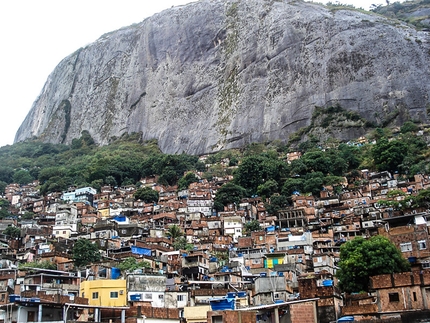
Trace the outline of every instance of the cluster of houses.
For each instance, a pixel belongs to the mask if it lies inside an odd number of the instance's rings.
[[[379,205],[377,201],[389,199],[390,190],[400,190],[405,193],[392,198],[400,199],[430,187],[429,175],[416,175],[414,181],[403,181],[386,172],[373,173],[363,170],[360,186],[346,186],[341,194],[336,194],[331,187],[325,187],[318,196],[292,196],[293,205],[270,215],[259,197],[243,199],[239,205],[228,205],[223,212],[213,212],[213,203],[217,188],[233,178],[227,177],[193,183],[185,190],[157,185],[156,178],[142,178],[142,184],[159,191],[159,203],[145,203],[134,198],[135,187],[103,187],[99,193],[89,186],[39,197],[37,182],[24,186],[13,184],[7,186],[4,195],[16,217],[0,220],[0,233],[10,225],[21,229],[19,237],[0,236],[0,322],[66,322],[70,321],[103,322],[220,322],[327,323],[353,317],[357,320],[395,320],[409,314],[411,323],[430,308],[430,271],[429,210],[422,208],[403,212]],[[411,272],[371,277],[370,293],[343,294],[337,289],[335,276],[341,244],[358,236],[368,237],[381,234],[392,241],[411,264]],[[103,260],[81,268],[75,268],[71,251],[77,239],[87,239],[99,246]],[[195,247],[191,250],[174,250],[174,241],[165,234],[173,224],[182,228],[186,241]],[[128,257],[149,263],[150,267],[127,272],[121,271],[117,266]],[[56,264],[56,271],[32,267],[20,268],[18,264],[48,261]],[[248,232],[245,224],[253,220],[259,221],[261,230]],[[34,214],[31,219],[25,216],[26,211]]]

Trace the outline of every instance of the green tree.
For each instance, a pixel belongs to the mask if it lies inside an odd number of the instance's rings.
[[[0,166],[0,180],[8,184],[13,182],[13,177],[14,171],[12,167],[6,166]]]
[[[0,219],[6,218],[10,216],[9,207],[10,204],[8,200],[4,199],[0,199]]]
[[[303,193],[304,191],[304,180],[301,178],[290,178],[285,181],[285,182],[282,188],[282,194],[286,196],[291,196],[295,192]]]
[[[72,256],[74,263],[76,267],[83,267],[94,262],[97,262],[101,260],[101,255],[98,246],[90,241],[86,239],[78,239],[75,243],[72,250]]]
[[[159,183],[163,185],[170,185],[172,186],[176,184],[178,180],[178,176],[176,172],[173,168],[174,167],[166,167],[163,171],[159,177]]]
[[[411,121],[407,121],[401,126],[400,131],[401,133],[416,132],[420,129],[419,128],[418,125],[417,125]]]
[[[198,177],[192,172],[190,172],[186,174],[178,181],[178,190],[187,189],[191,183],[194,183],[199,181]]]
[[[0,180],[0,194],[4,193],[6,188],[7,184],[6,182]]]
[[[234,204],[238,205],[241,199],[246,196],[246,190],[242,187],[230,182],[223,185],[217,190],[214,201],[216,211],[223,211],[224,207],[229,204]]]
[[[415,208],[419,207],[430,208],[430,189],[421,189],[416,196],[412,196],[407,200],[410,200],[412,204],[412,207],[416,207]]]
[[[150,263],[146,261],[137,261],[136,258],[132,257],[127,257],[118,264],[117,267],[118,268],[122,271],[133,271],[137,269],[144,268],[150,268]]]
[[[341,290],[350,293],[352,292],[369,291],[369,277],[382,274],[387,274],[407,271],[410,270],[410,265],[393,243],[384,236],[374,236],[367,240],[361,237],[356,238],[343,244],[340,249],[340,260],[338,264],[339,268],[336,275],[339,280],[339,286]]]
[[[21,230],[18,228],[14,226],[8,226],[3,232],[3,234],[7,235],[11,237],[16,238],[21,236]]]
[[[265,203],[265,207],[268,214],[274,214],[279,210],[284,208],[288,206],[288,201],[287,197],[283,195],[275,194],[270,197],[270,203]]]
[[[303,188],[305,192],[309,192],[313,195],[319,195],[319,194],[323,187],[324,183],[324,175],[320,172],[315,172],[311,173],[308,173],[305,177],[304,186]]]
[[[404,159],[407,154],[408,150],[408,146],[405,142],[398,140],[390,141],[389,142],[387,138],[383,137],[375,144],[372,150],[372,154],[375,164],[376,168],[381,171],[385,170],[393,173],[399,170],[399,166],[402,164]]]
[[[184,234],[180,226],[173,224],[175,225],[170,226],[168,229],[166,234],[169,239],[171,239],[171,241],[174,241],[181,237],[183,237]]]
[[[259,197],[260,196],[264,198],[267,197],[269,197],[275,193],[279,192],[278,191],[278,183],[274,180],[269,180],[259,185],[257,189],[257,193]]]
[[[248,236],[252,233],[250,232],[259,231],[261,230],[261,226],[259,221],[257,220],[253,220],[246,223],[245,224],[245,234]]]
[[[147,203],[157,203],[159,198],[159,193],[155,190],[149,187],[142,187],[138,189],[137,189],[135,193],[134,194],[134,198],[137,200],[142,200]]]
[[[244,158],[235,173],[234,178],[234,182],[246,189],[249,193],[251,195],[256,193],[258,186],[269,180],[274,180],[279,183],[287,174],[288,167],[286,163],[274,156],[266,154],[254,155]]]
[[[23,185],[30,183],[33,181],[33,178],[29,172],[29,171],[22,169],[20,169],[15,172],[13,176],[13,181],[16,183]]]
[[[185,250],[189,251],[194,249],[194,244],[188,243],[185,237],[183,236],[182,236],[178,238],[173,242],[173,246],[175,250]]]

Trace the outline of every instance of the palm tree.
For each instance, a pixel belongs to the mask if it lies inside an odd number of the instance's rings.
[[[183,233],[180,227],[176,225],[171,225],[173,226],[170,226],[167,232],[167,235],[171,240],[173,242],[178,238],[183,236]]]

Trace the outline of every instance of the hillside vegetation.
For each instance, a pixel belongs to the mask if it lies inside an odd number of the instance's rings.
[[[419,29],[430,29],[430,0],[413,0],[415,1],[395,2],[390,4],[386,6],[378,5],[380,6],[374,6],[373,11],[384,16],[401,20],[413,25]]]
[[[215,177],[234,176],[234,192],[240,192],[237,198],[255,195],[267,197],[278,196],[280,205],[297,190],[302,193],[317,194],[323,185],[341,186],[347,177],[349,183],[353,183],[360,178],[360,170],[365,168],[370,170],[397,173],[407,179],[417,173],[429,174],[428,160],[430,155],[428,132],[426,128],[408,121],[399,129],[377,128],[364,137],[344,144],[332,139],[323,140],[313,134],[314,129],[305,129],[294,136],[303,140],[290,142],[288,146],[276,141],[264,144],[251,144],[242,149],[221,151],[201,158],[185,154],[171,155],[161,153],[155,141],[141,143],[139,134],[124,136],[106,146],[96,146],[90,136],[85,132],[69,146],[29,141],[0,148],[0,190],[10,183],[26,184],[38,180],[41,194],[66,190],[70,187],[92,186],[97,189],[104,185],[118,186],[131,185],[141,186],[141,178],[159,175],[158,183],[164,185],[179,185],[179,189],[185,188],[192,182],[204,178],[210,180]],[[325,126],[333,126],[333,122],[345,122],[345,115],[338,112],[322,118]],[[300,159],[292,159],[290,153],[301,155]],[[359,123],[359,119],[354,116],[349,117]],[[226,194],[227,200],[232,196],[231,192]],[[316,117],[321,118],[321,110]],[[224,204],[221,197],[217,201]]]

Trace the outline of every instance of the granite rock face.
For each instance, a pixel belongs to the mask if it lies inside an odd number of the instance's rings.
[[[98,145],[108,144],[111,139],[125,133],[140,132],[144,140],[157,139],[163,152],[198,154],[239,147],[252,142],[263,142],[278,139],[286,142],[290,135],[310,123],[315,106],[326,107],[338,104],[345,109],[355,111],[368,120],[379,123],[394,115],[399,125],[406,118],[426,122],[429,105],[430,83],[430,38],[428,33],[417,31],[395,21],[377,15],[345,10],[331,11],[324,6],[301,1],[259,0],[203,0],[186,5],[169,9],[153,16],[138,24],[106,34],[95,42],[63,59],[51,74],[16,135],[15,142],[35,137],[45,142],[69,143],[87,129]],[[338,136],[343,139],[358,135],[345,128]]]

